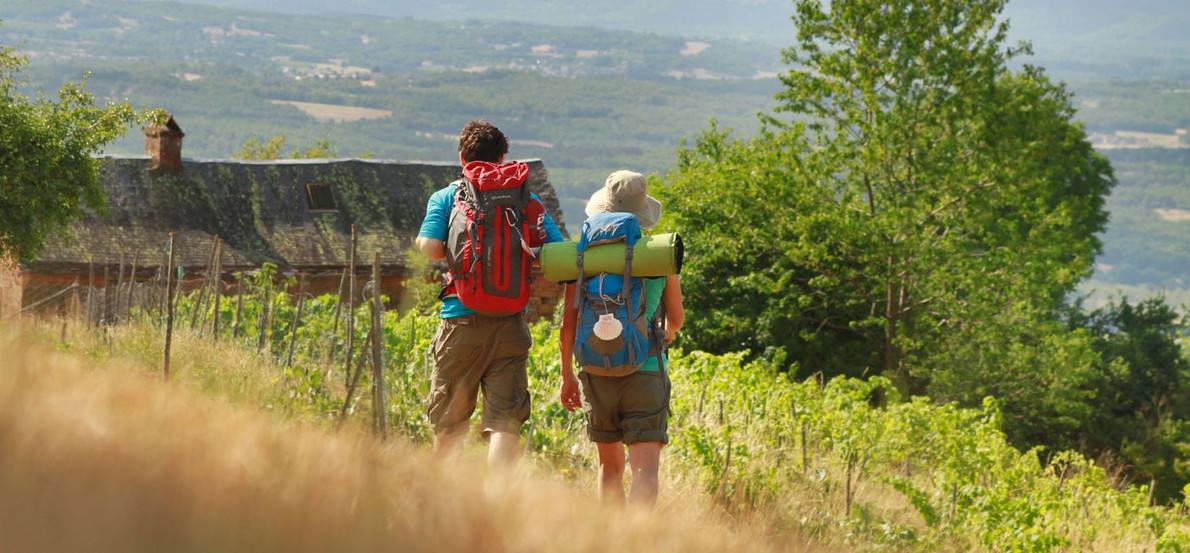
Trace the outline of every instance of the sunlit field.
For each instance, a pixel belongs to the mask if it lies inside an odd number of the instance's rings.
[[[682,508],[673,504],[653,514],[599,508],[592,495],[560,480],[539,476],[528,462],[516,473],[488,473],[473,455],[447,463],[398,435],[382,442],[351,424],[338,431],[311,423],[287,420],[278,413],[242,404],[236,396],[265,394],[278,375],[228,346],[213,353],[229,365],[218,378],[235,381],[239,368],[251,374],[212,396],[201,393],[205,369],[186,361],[200,344],[181,337],[175,379],[167,384],[151,370],[150,358],[107,355],[102,339],[85,347],[76,340],[65,353],[6,326],[0,334],[0,548],[5,552],[143,551],[820,551],[793,543],[777,544],[711,523],[696,501]],[[85,330],[70,328],[68,339],[91,340]]]
[[[448,462],[432,454],[424,415],[425,355],[436,320],[414,313],[384,313],[387,436],[374,433],[368,371],[350,400],[340,362],[325,362],[330,305],[324,297],[306,303],[308,320],[293,334],[278,303],[276,330],[260,341],[247,305],[240,337],[225,325],[218,340],[185,323],[193,298],[183,298],[173,340],[169,381],[162,378],[162,326],[144,315],[125,324],[92,328],[59,319],[0,321],[0,552],[120,551],[878,551],[1181,551],[1190,544],[1185,504],[1150,506],[1146,488],[1115,480],[1105,468],[1072,453],[1021,452],[1006,444],[994,400],[977,410],[932,404],[923,398],[876,407],[872,394],[889,386],[885,379],[793,382],[764,362],[744,362],[742,356],[675,351],[668,368],[674,381],[669,445],[663,450],[660,500],[652,511],[600,507],[595,497],[595,451],[582,432],[582,416],[564,411],[557,401],[556,328],[550,320],[535,323],[528,370],[534,412],[522,433],[523,451],[516,471],[491,473],[484,465],[485,445],[472,433],[462,458]],[[286,366],[290,336],[298,337],[293,362]]]

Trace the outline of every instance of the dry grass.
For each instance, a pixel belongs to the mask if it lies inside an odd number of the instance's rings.
[[[695,498],[683,509],[672,503],[652,514],[604,509],[563,482],[517,474],[489,474],[471,458],[445,464],[421,448],[396,439],[383,445],[354,430],[333,433],[311,425],[283,421],[273,414],[214,400],[188,386],[163,382],[133,359],[88,360],[83,354],[59,352],[9,328],[0,327],[0,537],[0,552],[121,551],[627,551],[806,551],[796,544],[781,545],[712,523]]]

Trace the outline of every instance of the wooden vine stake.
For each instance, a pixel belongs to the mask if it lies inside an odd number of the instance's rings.
[[[125,256],[125,252],[122,250],[120,254],[120,258],[118,270],[117,283],[115,290],[115,295],[112,310],[112,318],[117,320],[120,316],[120,300],[124,284]]]
[[[247,291],[244,285],[244,275],[242,271],[237,274],[237,294],[236,307],[233,326],[232,337],[234,339],[238,338],[240,334],[241,318],[243,303],[243,298]]]
[[[335,349],[335,339],[337,335],[339,322],[342,312],[344,289],[347,279],[348,270],[345,267],[342,273],[333,319],[332,330],[329,336],[326,359],[327,366],[331,366]]]
[[[170,277],[175,279],[176,283],[171,294],[168,299],[171,308],[176,315],[178,303],[184,291],[185,281],[185,269],[181,266],[176,266],[172,269],[175,274]]]
[[[110,326],[111,322],[110,313],[110,305],[109,288],[108,284],[110,279],[110,268],[106,265],[104,266],[103,281],[103,286],[101,296],[101,317],[105,326]]]
[[[287,367],[292,365],[296,339],[296,334],[300,321],[304,304],[304,300],[306,281],[306,274],[301,272],[300,279],[298,299],[295,316],[291,328],[291,333],[285,365]]]
[[[68,298],[62,302],[60,309],[61,322],[60,339],[60,343],[64,345],[66,344],[66,339],[68,322],[70,318],[70,302]],[[76,289],[77,285],[77,275],[75,284],[68,289],[72,290]]]
[[[847,457],[846,479],[845,498],[845,505],[844,516],[846,516],[850,513],[854,491],[853,487],[852,478],[855,467],[856,459],[856,454],[853,452],[848,452]]]
[[[259,322],[257,342],[257,350],[259,351],[264,347],[266,331],[266,328],[272,329],[270,323],[271,311],[272,281],[270,277],[266,283],[262,303],[262,308]]]
[[[351,405],[351,402],[361,374],[363,364],[368,360],[368,356],[362,353],[356,361],[354,372],[349,369],[348,381],[348,385],[343,405],[340,410],[336,428],[340,427],[344,421]],[[369,334],[362,349],[369,349],[373,335]]]
[[[724,467],[716,493],[717,497],[726,504],[727,498],[727,491],[730,475],[731,468],[732,446],[731,436],[727,439]]]
[[[167,301],[166,322],[166,330],[165,343],[163,357],[163,379],[169,380],[170,358],[170,353],[172,337],[174,312],[174,306],[171,300],[173,289],[173,267],[175,259],[175,233],[169,233],[167,264],[165,273],[166,279],[166,297]]]
[[[146,310],[150,315],[150,319],[156,327],[159,324],[161,312],[161,296],[160,287],[165,265],[164,250],[163,251],[163,257],[159,262],[153,276],[149,282],[148,296],[146,300]]]
[[[385,395],[385,387],[383,367],[383,338],[382,315],[383,308],[380,285],[380,252],[374,254],[372,277],[372,320],[371,331],[372,339],[373,403],[374,431],[382,439],[387,438],[387,403]]]
[[[200,312],[205,312],[208,289],[212,275],[212,269],[219,241],[218,234],[213,237],[210,253],[209,253],[203,280],[195,299],[189,327],[193,330],[198,322]]]
[[[356,286],[356,255],[357,239],[354,225],[352,225],[348,256],[349,263],[348,267],[349,273],[348,306],[348,311],[346,327],[346,349],[344,361],[345,385],[350,387],[351,363],[353,351],[355,306],[354,301]]]
[[[218,340],[221,303],[223,283],[222,280],[222,272],[223,240],[218,238],[214,263],[214,276],[212,282],[213,292],[214,298],[213,302],[214,312],[212,317],[211,332],[213,339]]]
[[[140,250],[139,248],[134,251],[134,254],[128,282],[128,290],[125,296],[124,309],[124,317],[127,318],[130,316],[136,282],[136,272],[138,268]]]
[[[86,328],[89,330],[93,328],[94,294],[95,290],[94,281],[94,264],[93,259],[90,259],[88,265],[88,285],[86,311]]]
[[[803,419],[801,423],[801,438],[802,468],[803,475],[808,472],[808,458],[807,435],[807,421]]]
[[[71,318],[77,320],[81,315],[81,306],[79,289],[80,287],[80,277],[76,275],[73,283],[70,302],[70,309],[69,311]]]

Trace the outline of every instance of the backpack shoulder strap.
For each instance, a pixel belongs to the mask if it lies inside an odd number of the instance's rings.
[[[654,340],[656,344],[656,353],[659,368],[662,372],[666,371],[665,362],[668,349],[668,345],[666,329],[666,306],[663,292],[662,297],[649,322],[649,336],[650,340]],[[654,348],[650,347],[650,354]]]
[[[625,259],[623,277],[623,282],[621,292],[621,298],[627,308],[626,312],[631,321],[635,311],[631,291],[631,264],[633,256],[633,248],[629,244],[625,251]],[[646,292],[645,282],[641,281],[639,289],[641,290],[640,301],[645,302]],[[631,363],[636,364],[637,362],[634,351],[629,349],[629,359]],[[642,307],[643,310],[648,307]]]
[[[456,203],[460,202],[474,206],[478,201],[478,190],[468,178],[463,177],[453,182],[456,187],[454,193]]]

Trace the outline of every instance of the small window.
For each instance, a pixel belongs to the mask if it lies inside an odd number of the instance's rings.
[[[336,211],[336,207],[333,194],[329,185],[322,183],[308,183],[306,187],[308,195],[308,202],[310,211]]]

